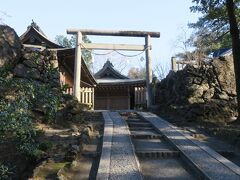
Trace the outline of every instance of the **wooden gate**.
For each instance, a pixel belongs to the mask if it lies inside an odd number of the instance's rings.
[[[145,107],[146,105],[146,87],[135,87],[134,91],[135,101],[135,106],[136,108],[141,107]]]
[[[82,87],[80,89],[80,103],[87,105],[89,108],[94,109],[94,88]],[[67,94],[73,95],[73,88],[71,87],[69,88],[67,88],[66,93]]]

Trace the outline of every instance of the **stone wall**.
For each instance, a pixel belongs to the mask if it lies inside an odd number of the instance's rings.
[[[22,45],[20,39],[17,35],[15,31],[10,27],[5,25],[0,25],[0,67],[2,67],[7,64],[9,63],[14,65],[18,62],[20,58]]]
[[[58,68],[58,63],[56,55],[56,52],[52,51],[45,50],[43,51],[34,51],[30,49],[26,48],[28,49],[22,49],[21,59],[20,60],[13,70],[13,75],[16,77],[30,79],[46,83],[51,83],[55,86],[61,85],[60,84],[60,79],[58,71],[54,72],[54,68]]]
[[[46,83],[51,83],[54,85],[58,86],[60,82],[58,70],[56,73],[53,73],[54,68],[58,68],[57,54],[53,51],[43,50],[45,51],[39,51],[35,49],[25,48],[22,46],[21,41],[15,31],[11,27],[4,25],[0,25],[0,70],[3,70],[3,68],[7,68],[11,71],[10,76],[21,78],[29,79]]]
[[[196,120],[212,122],[224,122],[228,121],[233,117],[237,115],[237,106],[235,84],[235,78],[234,73],[233,60],[231,56],[227,57],[222,57],[215,59],[210,62],[206,63],[202,63],[200,66],[188,65],[182,70],[175,72],[171,71],[167,76],[167,77],[160,82],[157,87],[157,96],[156,101],[159,106],[160,104],[160,111],[170,114],[181,115],[178,117],[183,117],[183,119],[192,120],[192,121]]]

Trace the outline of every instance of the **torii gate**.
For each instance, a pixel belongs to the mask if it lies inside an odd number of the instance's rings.
[[[76,49],[75,54],[74,80],[73,94],[80,102],[80,90],[81,68],[81,44],[85,49],[106,50],[116,50],[139,51],[145,51],[146,55],[146,78],[147,94],[146,92],[147,108],[149,108],[152,104],[152,102],[153,98],[151,84],[152,84],[152,71],[151,48],[151,37],[158,38],[160,37],[160,32],[135,31],[115,31],[103,30],[81,29],[68,29],[66,34],[72,34],[77,35]],[[117,36],[140,37],[144,37],[145,39],[145,45],[138,45],[118,44],[103,44],[97,43],[99,44],[91,43],[83,43],[82,40],[82,34],[87,35],[112,36]]]

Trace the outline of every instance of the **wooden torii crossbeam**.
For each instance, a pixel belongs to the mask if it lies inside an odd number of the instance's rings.
[[[80,91],[81,69],[81,47],[82,45],[85,49],[108,50],[116,50],[139,51],[145,51],[146,55],[146,80],[147,92],[146,96],[147,102],[147,108],[149,108],[152,104],[153,97],[152,92],[151,83],[152,85],[152,71],[151,48],[151,37],[155,38],[159,38],[160,36],[160,32],[135,31],[117,31],[103,30],[81,29],[68,29],[66,34],[72,34],[77,35],[76,52],[75,57],[74,76],[74,80],[73,95],[80,101]],[[105,44],[83,43],[82,40],[82,34],[87,35],[110,36],[117,36],[140,37],[144,37],[145,39],[145,45],[140,45],[118,44]]]

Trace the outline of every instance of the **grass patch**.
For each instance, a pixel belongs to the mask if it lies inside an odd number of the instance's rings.
[[[58,171],[70,163],[68,162],[61,162],[57,163],[53,162],[50,162],[48,163],[42,167],[35,177],[37,179],[44,179],[49,178],[53,179],[57,178],[57,175]]]

